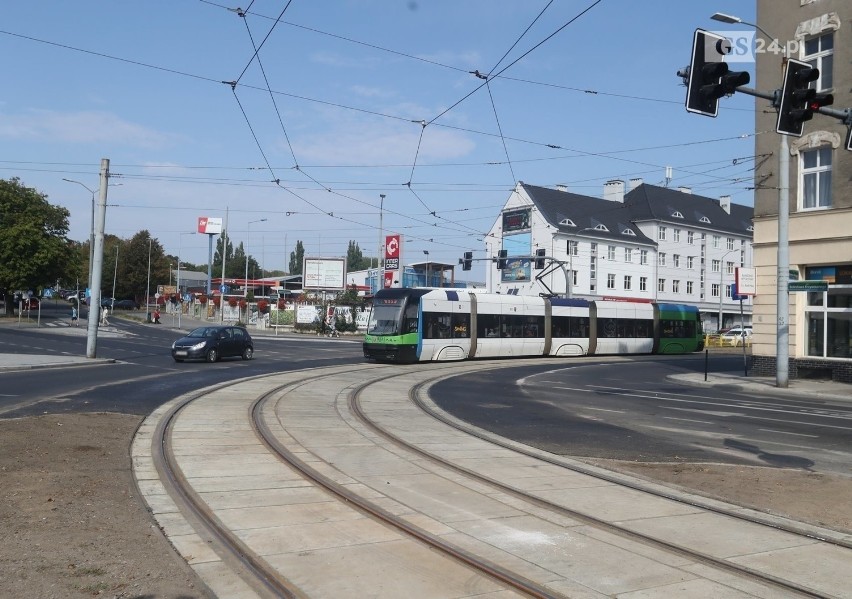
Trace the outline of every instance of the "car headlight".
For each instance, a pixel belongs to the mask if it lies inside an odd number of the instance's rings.
[[[203,349],[206,345],[206,342],[202,341],[190,347],[190,351],[191,350],[195,351]]]

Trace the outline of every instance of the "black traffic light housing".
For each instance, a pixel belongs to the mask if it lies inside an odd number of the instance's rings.
[[[498,250],[497,269],[501,270],[505,269],[507,265],[507,261],[508,251],[504,249]]]
[[[534,265],[536,269],[543,269],[545,266],[545,255],[546,251],[543,247],[536,250],[536,256]]]
[[[793,59],[788,58],[782,88],[776,130],[780,134],[802,136],[804,123],[812,118],[814,112],[823,106],[831,105],[833,101],[833,94],[817,93],[816,89],[810,87],[811,83],[819,78],[819,70],[807,63]]]
[[[723,96],[733,94],[739,86],[746,85],[750,80],[749,72],[730,72],[724,57],[731,52],[731,41],[717,34],[696,28],[694,35],[691,60],[687,76],[687,90],[686,107],[687,111],[714,117],[718,114],[719,99]]]
[[[462,263],[462,268],[464,271],[468,271],[472,269],[472,265],[473,251],[465,251]]]

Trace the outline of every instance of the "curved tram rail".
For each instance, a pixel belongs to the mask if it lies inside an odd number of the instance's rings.
[[[445,428],[447,424],[469,436],[567,470],[572,468],[566,461],[508,443],[437,413],[423,399],[423,390],[434,381],[467,371],[494,368],[496,364],[468,365],[435,365],[414,367],[384,366],[326,369],[320,372],[303,372],[287,377],[285,382],[268,384],[255,398],[244,399],[256,435],[273,454],[308,480],[369,517],[391,527],[507,588],[529,597],[557,597],[564,596],[544,582],[538,582],[507,565],[478,555],[420,527],[376,502],[374,492],[365,498],[340,481],[357,475],[331,476],[323,473],[337,466],[301,445],[281,427],[278,413],[292,395],[314,390],[322,383],[332,383],[337,390],[331,401],[339,415],[358,436],[375,443],[375,436],[380,437],[394,454],[407,453],[474,482],[468,484],[489,487],[495,492],[508,495],[530,507],[526,513],[549,513],[551,523],[568,518],[609,534],[614,534],[647,547],[706,565],[788,596],[823,597],[831,596],[809,587],[632,529],[549,500],[463,466],[413,443],[381,422],[382,408],[372,417],[363,404],[368,394],[382,393],[376,389],[382,385],[400,389],[399,379],[409,386],[409,407]],[[284,573],[279,571],[245,541],[229,529],[187,480],[174,453],[172,437],[177,419],[202,394],[197,394],[175,403],[159,421],[154,433],[154,459],[162,481],[170,494],[205,542],[213,546],[221,559],[261,596],[303,597],[309,596]],[[713,503],[694,500],[688,505],[802,537],[810,542],[828,542],[843,548],[852,548],[852,544],[841,538],[821,538],[805,527],[786,526],[775,519],[726,510]],[[612,483],[625,484],[625,479],[575,465],[574,471]],[[676,501],[683,500],[652,487],[633,483],[629,488]],[[215,389],[227,391],[245,384],[245,380],[219,386]],[[341,382],[341,375],[348,375],[354,383]],[[348,410],[339,406],[345,398]]]

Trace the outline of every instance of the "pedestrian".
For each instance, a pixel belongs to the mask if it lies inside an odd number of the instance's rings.
[[[71,313],[71,322],[72,326],[78,326],[78,314],[76,306],[72,306]]]
[[[101,317],[101,324],[105,326],[109,325],[108,316],[109,312],[109,308],[105,306],[103,309]]]
[[[156,324],[160,324],[160,313],[158,308],[155,308],[154,312],[153,313],[153,323]]]

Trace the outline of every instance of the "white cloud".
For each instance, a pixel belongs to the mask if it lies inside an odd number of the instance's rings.
[[[120,143],[124,145],[146,148],[161,148],[174,141],[174,136],[126,121],[115,115],[107,112],[91,111],[70,112],[66,113],[49,110],[32,109],[18,114],[0,113],[0,138],[4,138],[25,141],[44,141],[66,143]]]

